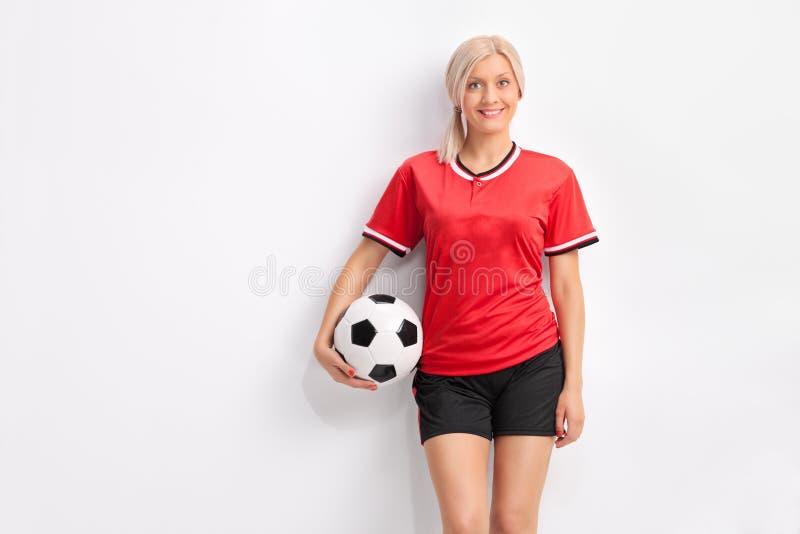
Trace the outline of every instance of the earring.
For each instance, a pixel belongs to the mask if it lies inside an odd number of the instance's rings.
[[[461,113],[462,111],[462,109],[458,106],[454,106],[454,108],[453,108],[456,113]]]

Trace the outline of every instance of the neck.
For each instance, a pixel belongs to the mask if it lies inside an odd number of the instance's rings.
[[[494,161],[506,155],[511,148],[512,142],[508,130],[491,134],[475,133],[473,134],[468,132],[464,144],[459,152],[459,157],[463,159],[467,158],[474,161],[485,162],[489,162]]]

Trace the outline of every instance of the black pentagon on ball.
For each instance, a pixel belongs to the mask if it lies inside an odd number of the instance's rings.
[[[385,294],[374,294],[367,297],[377,303],[387,303],[391,304],[395,302],[395,297]]]
[[[365,319],[352,325],[351,330],[351,341],[354,345],[368,347],[378,332],[369,320]]]
[[[404,318],[397,332],[397,334],[401,341],[404,347],[408,347],[417,343],[417,326],[413,323],[405,319]]]
[[[396,377],[396,371],[394,365],[377,364],[370,372],[368,376],[377,382],[382,383],[392,379]]]

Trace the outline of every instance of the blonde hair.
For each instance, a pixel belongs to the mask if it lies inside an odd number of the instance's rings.
[[[464,143],[466,136],[461,113],[454,108],[463,109],[463,96],[469,75],[476,64],[483,59],[494,54],[501,54],[509,61],[521,92],[520,96],[524,93],[525,81],[521,63],[518,53],[511,43],[499,35],[480,35],[470,38],[459,45],[452,55],[447,65],[445,76],[445,84],[448,95],[454,105],[449,122],[438,151],[438,159],[440,163],[449,163],[454,160]]]

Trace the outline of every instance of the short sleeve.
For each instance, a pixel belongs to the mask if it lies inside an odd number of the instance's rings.
[[[556,191],[550,202],[548,219],[544,237],[544,255],[549,256],[560,254],[590,245],[599,241],[596,230],[593,225],[584,201],[580,187],[573,171],[569,169],[568,176]]]
[[[413,249],[423,236],[423,226],[417,206],[413,184],[409,182],[406,166],[401,165],[395,172],[378,202],[372,214],[363,229],[362,235],[383,245],[400,257],[404,256]]]

